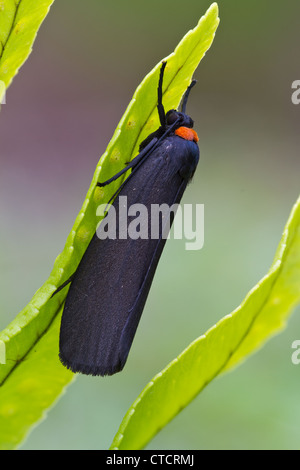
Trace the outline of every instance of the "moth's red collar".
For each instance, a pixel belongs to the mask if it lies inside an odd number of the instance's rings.
[[[182,138],[186,140],[193,141],[197,143],[199,140],[197,133],[192,129],[191,128],[183,127],[179,127],[179,128],[175,130],[175,134]]]

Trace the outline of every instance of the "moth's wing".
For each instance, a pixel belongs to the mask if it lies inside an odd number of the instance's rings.
[[[119,354],[122,359],[123,367],[125,363],[132,344],[141,315],[150,290],[156,269],[166,241],[166,237],[168,233],[162,230],[162,232],[154,250],[150,264],[136,298],[135,302],[129,312],[128,318],[121,335],[119,347]],[[187,185],[187,181],[183,180],[173,201],[171,201],[170,206],[179,203],[185,190]],[[172,220],[165,221],[170,228],[172,226],[173,218],[173,212],[171,215]]]
[[[164,238],[154,239],[150,237],[151,228],[149,222],[151,214],[149,210],[148,215],[148,237],[144,239],[121,238],[99,240],[95,234],[80,263],[70,287],[62,317],[60,339],[60,357],[62,362],[73,371],[96,375],[110,375],[121,370],[125,363],[152,281],[165,242]],[[164,141],[161,146],[150,156],[130,179],[126,186],[113,203],[119,224],[123,224],[121,215],[123,208],[122,196],[127,196],[128,207],[138,203],[150,208],[150,204],[159,204],[166,203],[170,206],[180,198],[187,181],[181,177],[174,162],[166,164],[165,152],[173,153],[169,141]],[[129,220],[129,228],[134,219]]]

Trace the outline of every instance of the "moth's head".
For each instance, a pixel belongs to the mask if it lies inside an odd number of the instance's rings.
[[[182,112],[173,109],[169,111],[168,111],[166,115],[166,122],[167,126],[171,126],[172,125],[178,120],[178,127],[176,125],[176,129],[182,126],[188,127],[189,128],[193,128],[194,122],[191,117]]]
[[[174,134],[186,140],[191,141],[197,143],[199,139],[197,133],[193,129],[194,122],[191,117],[182,112],[174,110],[170,110],[166,115],[166,122],[167,126],[172,126],[177,122],[173,130]]]

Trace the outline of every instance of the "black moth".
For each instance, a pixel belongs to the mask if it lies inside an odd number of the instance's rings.
[[[170,211],[168,220],[160,220],[157,237],[151,239],[151,213],[149,209],[148,228],[149,237],[133,239],[123,237],[100,239],[95,233],[74,275],[60,287],[56,292],[71,282],[65,304],[61,322],[59,352],[61,362],[74,372],[95,375],[111,375],[123,369],[139,322],[166,239],[165,227],[172,224],[174,213]],[[131,173],[115,194],[115,199],[107,214],[113,207],[118,217],[121,206],[121,196],[127,196],[127,207],[138,203],[150,208],[154,204],[166,204],[170,207],[179,203],[187,185],[194,173],[199,160],[198,136],[193,129],[193,121],[185,112],[189,92],[196,81],[191,82],[184,96],[181,112],[175,110],[165,111],[162,102],[162,85],[166,61],[161,65],[158,89],[158,112],[161,126],[140,144],[140,152],[123,170],[107,181],[97,186],[105,186],[120,177],[126,171],[131,167]]]

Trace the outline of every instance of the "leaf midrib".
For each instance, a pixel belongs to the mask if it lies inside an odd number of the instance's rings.
[[[16,6],[12,23],[9,31],[5,41],[3,44],[1,40],[2,46],[2,50],[0,54],[0,63],[5,51],[5,49],[9,40],[16,23],[16,20],[19,9],[19,7],[22,2],[22,0],[20,0],[18,4]]]

